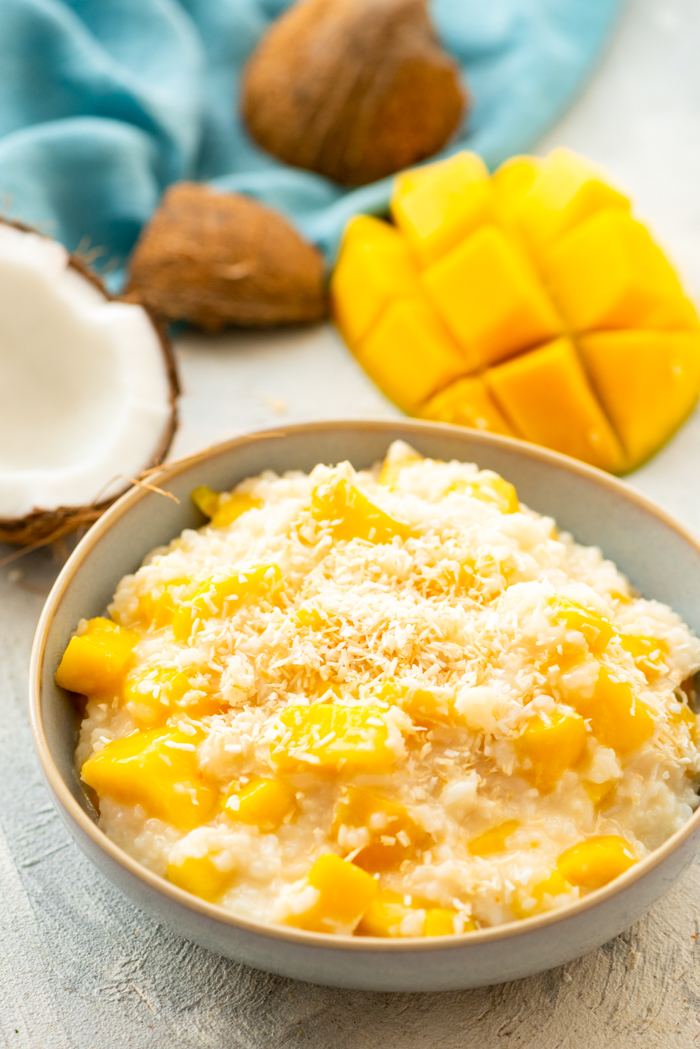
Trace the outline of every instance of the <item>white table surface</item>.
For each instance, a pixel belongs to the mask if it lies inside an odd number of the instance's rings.
[[[33,629],[61,558],[43,550],[0,569],[0,1041],[18,1049],[157,1049],[163,1047],[357,1049],[461,1049],[472,1046],[553,1049],[660,1049],[700,1045],[700,865],[691,869],[672,893],[627,933],[584,958],[538,977],[486,989],[429,995],[361,993],[306,985],[248,969],[182,941],[135,909],[97,873],[70,840],[48,800],[33,753],[26,710],[26,680]],[[607,54],[579,102],[539,147],[567,144],[604,163],[627,189],[683,271],[690,291],[700,299],[700,0],[631,0]],[[398,413],[373,387],[328,326],[288,334],[184,336],[178,346],[184,389],[174,455],[186,454],[236,432],[299,420],[347,417],[391,417]],[[696,414],[669,446],[629,480],[700,531],[700,414]]]

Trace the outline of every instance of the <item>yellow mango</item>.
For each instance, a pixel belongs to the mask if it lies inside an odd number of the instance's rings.
[[[572,885],[591,890],[598,889],[623,873],[636,863],[637,859],[630,845],[622,837],[611,835],[589,838],[565,850],[558,858],[557,867],[563,878]]]
[[[370,904],[363,916],[357,928],[357,934],[363,936],[370,936],[386,938],[402,936],[401,925],[405,918],[411,915],[413,909],[404,903],[404,897],[399,893],[385,889],[380,892]]]
[[[429,728],[437,724],[450,725],[458,722],[451,700],[427,690],[408,686],[398,682],[391,680],[386,682],[375,692],[378,700],[398,705],[407,713],[416,724]]]
[[[313,630],[320,630],[329,625],[330,619],[326,613],[314,607],[302,607],[295,612],[292,617],[296,626]]]
[[[498,216],[506,225],[510,225],[520,208],[522,201],[532,186],[542,166],[542,162],[539,158],[523,155],[513,157],[504,162],[492,176],[492,183],[496,196],[496,207]]]
[[[423,930],[423,936],[438,936],[451,935],[455,933],[455,923],[456,911],[444,908],[427,908]],[[464,922],[462,932],[474,931],[477,925],[471,918]]]
[[[282,780],[258,777],[241,789],[230,790],[223,804],[224,811],[234,821],[257,826],[264,833],[269,833],[277,829],[295,813],[297,806],[295,793],[291,786]]]
[[[518,512],[519,508],[519,502],[516,489],[511,483],[506,481],[498,475],[484,470],[475,481],[457,480],[451,485],[449,491],[466,492],[475,498],[481,501],[497,507],[501,513],[508,514]]]
[[[332,840],[337,840],[341,827],[366,828],[369,832],[369,843],[353,857],[353,863],[372,873],[396,869],[428,840],[428,835],[411,817],[405,807],[369,789],[349,786],[337,804],[331,831]]]
[[[421,418],[479,429],[510,436],[518,436],[496,404],[483,379],[479,377],[470,377],[457,380],[433,396],[421,407],[417,409],[416,415]]]
[[[376,323],[362,340],[352,348],[359,362],[384,393],[402,409],[410,413],[446,385],[476,366],[477,361],[467,359],[428,300],[423,296],[393,300],[383,312]]]
[[[171,625],[174,613],[178,603],[177,595],[187,595],[191,585],[188,580],[180,578],[171,581],[164,585],[157,586],[151,590],[142,592],[139,597],[139,604],[138,617],[141,622],[150,627],[157,630]]]
[[[565,626],[567,630],[573,630],[583,634],[589,650],[593,655],[599,655],[603,653],[615,633],[615,629],[610,621],[599,613],[567,599],[557,596],[552,605],[554,621]]]
[[[166,875],[167,879],[177,886],[194,895],[211,902],[215,902],[235,880],[235,871],[222,871],[213,863],[211,857],[207,854],[201,857],[188,857],[180,864],[171,863],[167,864]]]
[[[686,328],[692,323],[692,314],[673,270],[643,225],[622,211],[610,209],[601,212],[575,228],[548,250],[546,264],[549,281],[560,308],[571,325],[581,333],[597,330],[631,328]]]
[[[101,796],[107,796],[124,805],[140,805],[149,816],[162,820],[182,830],[188,830],[208,822],[216,812],[218,805],[218,793],[204,781],[197,764],[196,747],[202,739],[201,731],[190,735],[178,729],[158,728],[134,733],[109,743],[85,762],[81,771],[81,778]]]
[[[138,633],[125,629],[108,619],[98,617],[89,620],[83,634],[72,638],[67,646],[55,675],[55,682],[59,687],[88,696],[116,694],[133,659],[133,649],[138,639]]]
[[[331,292],[334,305],[334,319],[342,335],[350,346],[356,345],[374,324],[390,301],[419,294],[418,273],[412,252],[405,238],[391,225],[374,217],[360,215],[351,219],[345,230],[340,255],[331,279]]]
[[[517,893],[514,897],[511,905],[515,918],[524,919],[542,912],[545,908],[545,896],[554,897],[570,892],[571,887],[558,870],[554,870],[548,877],[535,884],[529,892],[523,891]]]
[[[519,821],[512,819],[504,822],[488,830],[471,840],[468,845],[469,852],[474,856],[484,857],[505,851],[507,839],[517,830],[520,825]]]
[[[494,204],[492,188],[484,162],[473,153],[462,152],[446,160],[397,176],[391,202],[391,214],[396,224],[403,233],[422,264],[429,265],[456,245],[473,230],[491,217]]]
[[[206,516],[212,518],[218,509],[220,501],[220,493],[217,492],[206,486],[199,486],[191,492],[190,497],[195,506]]]
[[[333,477],[328,481],[320,484],[313,490],[311,511],[314,519],[320,523],[331,525],[334,539],[347,541],[357,538],[374,543],[390,543],[395,535],[405,540],[411,532],[409,526],[385,513],[344,478]]]
[[[246,493],[234,493],[223,500],[220,494],[204,486],[200,486],[191,493],[191,499],[201,512],[210,517],[212,526],[217,527],[226,527],[232,523],[248,510],[262,505],[261,500]]]
[[[598,810],[613,798],[617,785],[617,780],[613,779],[602,782],[597,782],[583,779],[582,784],[596,810]]]
[[[665,658],[668,654],[668,647],[664,640],[643,635],[625,634],[619,634],[619,640],[622,648],[631,655],[636,665],[645,675],[648,681],[653,681],[664,670]]]
[[[554,150],[541,163],[518,209],[517,217],[529,240],[536,246],[553,240],[602,210],[611,209],[626,213],[630,208],[630,201],[606,183],[596,168],[568,149],[559,148]]]
[[[423,272],[423,284],[441,317],[459,344],[481,365],[493,364],[521,350],[549,341],[562,331],[563,325],[527,257],[515,241],[493,224],[482,227]]]
[[[694,407],[700,390],[700,334],[694,332],[628,330],[592,333],[582,338],[579,345],[583,361],[594,388],[608,416],[620,437],[632,466],[638,466],[669,438]]]
[[[522,767],[519,773],[543,795],[552,792],[562,775],[568,769],[575,768],[585,754],[587,745],[585,724],[582,717],[572,713],[556,712],[547,719],[538,715],[529,720],[524,730],[515,740],[514,747],[520,761],[529,763],[528,767]]]
[[[191,688],[190,679],[186,674],[173,668],[151,668],[143,666],[129,673],[125,681],[120,703],[134,718],[140,727],[156,727],[164,724],[171,715],[176,712],[184,696]],[[180,707],[181,712],[185,713],[184,708]]]
[[[613,749],[619,757],[624,757],[636,750],[654,733],[654,720],[645,704],[635,696],[633,686],[628,682],[615,680],[606,666],[600,665],[597,679],[591,696],[587,697],[571,692],[567,694],[567,700],[581,716],[590,722],[592,733],[602,745]]]
[[[213,616],[229,615],[247,600],[267,597],[278,585],[282,576],[279,567],[274,564],[264,564],[242,569],[226,577],[206,580],[198,586],[190,599],[180,603],[174,612],[172,622],[173,632],[177,640],[187,641],[196,622],[208,619]]]
[[[379,893],[379,886],[373,877],[355,865],[344,861],[334,854],[325,854],[319,858],[309,872],[308,883],[318,891],[318,897],[313,905],[303,913],[290,915],[286,920],[287,924],[307,930],[334,933],[351,933]]]
[[[625,464],[624,455],[617,438],[596,400],[570,340],[563,338],[491,369],[486,374],[487,385],[499,405],[526,439],[572,456],[611,472],[619,472]]]
[[[345,706],[334,703],[320,703],[309,706],[292,706],[283,711],[280,717],[283,734],[278,742],[271,746],[271,758],[282,772],[342,772],[349,776],[359,773],[384,773],[390,771],[396,760],[396,754],[388,747],[388,734],[383,708],[376,706]]]

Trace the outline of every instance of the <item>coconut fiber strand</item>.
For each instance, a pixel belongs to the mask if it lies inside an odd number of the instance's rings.
[[[269,22],[289,6],[290,0],[0,0],[0,191],[4,196],[4,212],[55,236],[70,249],[101,251],[97,263],[112,269],[112,287],[119,287],[120,268],[167,184],[180,179],[208,180],[221,188],[242,191],[282,211],[331,258],[347,217],[360,210],[381,212],[389,201],[389,179],[349,192],[317,175],[288,167],[261,152],[243,131],[237,101],[241,69]],[[530,147],[572,100],[595,60],[613,24],[621,0],[432,0],[431,13],[443,45],[457,59],[469,84],[473,107],[458,143],[480,153],[490,166]]]

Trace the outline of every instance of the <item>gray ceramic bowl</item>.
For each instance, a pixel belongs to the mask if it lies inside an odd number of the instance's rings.
[[[184,528],[203,524],[188,495],[199,484],[222,490],[269,467],[278,472],[348,459],[360,469],[382,458],[390,442],[400,437],[428,456],[441,459],[459,458],[499,472],[514,483],[525,504],[553,517],[582,543],[599,545],[645,596],[668,603],[700,634],[700,546],[676,521],[620,481],[571,459],[522,442],[449,426],[408,421],[385,422],[349,421],[292,426],[241,437],[164,468],[151,482],[175,494],[181,503],[136,487],[125,495],[92,527],[64,568],[49,597],[37,631],[31,666],[30,707],[36,749],[55,805],[75,839],[100,870],[137,905],[184,936],[222,954],[265,970],[308,981],[367,990],[430,991],[472,987],[510,980],[559,965],[602,944],[629,926],[671,887],[694,857],[700,824],[700,810],[659,849],[603,889],[566,908],[520,922],[453,937],[389,940],[327,936],[246,920],[188,894],[138,865],[97,828],[93,811],[72,766],[77,721],[67,696],[52,683],[56,667],[79,617],[102,614],[121,576],[135,570],[147,552],[176,536]]]

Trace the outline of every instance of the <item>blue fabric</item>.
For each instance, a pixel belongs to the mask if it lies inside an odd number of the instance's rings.
[[[0,0],[0,193],[4,194],[4,211],[55,236],[73,250],[90,248],[118,286],[125,258],[167,184],[180,178],[206,180],[221,188],[242,191],[285,212],[332,260],[346,218],[359,211],[383,212],[389,199],[390,179],[349,192],[319,176],[290,168],[261,152],[248,137],[237,114],[239,72],[266,27],[292,0]],[[571,100],[600,51],[622,0],[432,0],[432,12],[442,41],[463,67],[474,105],[458,142],[480,153],[491,167],[532,145]]]

